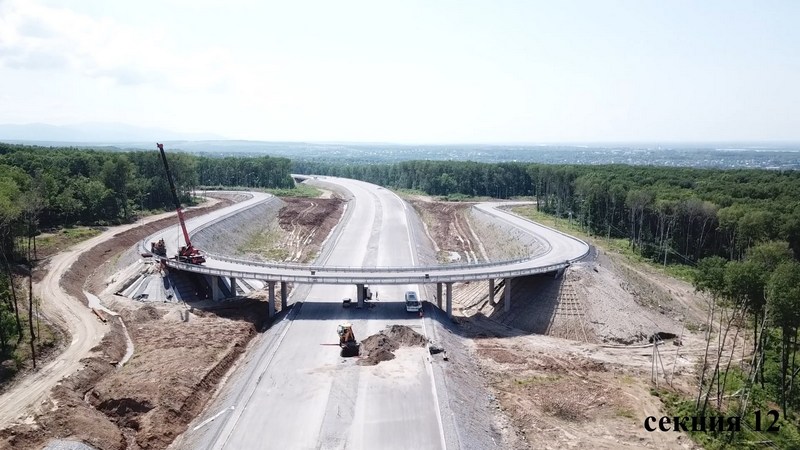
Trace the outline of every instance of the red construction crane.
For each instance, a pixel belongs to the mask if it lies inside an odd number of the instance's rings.
[[[185,223],[180,203],[165,153],[163,144],[157,143],[158,148],[165,168],[173,199],[177,212],[180,224],[186,244],[185,246],[181,246],[175,258],[180,261],[195,264],[203,264],[205,260],[200,251],[192,246]]]

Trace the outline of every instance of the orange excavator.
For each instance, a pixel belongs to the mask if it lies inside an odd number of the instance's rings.
[[[175,257],[178,261],[193,264],[203,264],[206,260],[200,251],[192,246],[185,223],[180,203],[169,167],[163,144],[157,143],[166,173],[174,203],[176,207],[177,213],[182,231],[186,244],[185,246],[181,246],[178,253]],[[166,248],[164,252],[166,255]]]

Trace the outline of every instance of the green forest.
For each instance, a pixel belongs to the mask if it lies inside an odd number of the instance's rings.
[[[25,356],[31,358],[35,368],[38,324],[34,325],[35,300],[31,293],[32,271],[37,259],[36,237],[43,230],[52,230],[79,225],[103,226],[131,222],[143,214],[175,209],[158,151],[113,152],[70,148],[48,148],[0,143],[0,253],[2,268],[0,279],[0,362],[14,360],[14,367],[3,366],[0,371],[0,380],[23,364],[19,356],[20,346],[30,344]],[[245,185],[268,188],[291,188],[294,184],[290,174],[291,160],[265,156],[246,158],[212,158],[168,151],[167,156],[182,204],[193,204],[192,192],[199,186],[230,186]],[[27,279],[26,288],[10,282],[13,274]]]
[[[447,161],[409,161],[391,164],[332,164],[265,156],[216,158],[167,151],[181,201],[189,205],[198,187],[292,188],[291,173],[329,175],[360,179],[390,188],[416,190],[453,199],[526,197],[536,199],[536,208],[543,213],[574,220],[587,234],[603,238],[625,239],[632,252],[663,265],[693,266],[695,288],[710,294],[709,315],[705,330],[709,343],[714,333],[718,344],[708,345],[695,399],[673,398],[663,392],[665,404],[677,414],[704,414],[780,407],[790,440],[796,436],[796,411],[800,410],[798,343],[800,318],[800,172],[747,169],[728,170],[616,165],[597,166]],[[40,231],[80,225],[108,225],[130,222],[140,215],[174,208],[158,151],[100,151],[75,148],[49,148],[0,144],[0,250],[3,267],[0,283],[0,359],[8,359],[19,346],[29,343],[35,359],[31,268],[35,265],[36,237]],[[733,355],[736,348],[723,345],[729,333],[745,333],[755,356],[744,364],[725,364],[722,355]],[[758,439],[744,432],[739,436],[702,442],[712,448],[734,439]],[[10,283],[12,273],[27,279],[28,291]]]
[[[800,254],[800,172],[747,169],[730,170],[616,165],[601,166],[500,163],[496,164],[454,161],[411,161],[387,165],[342,165],[295,161],[294,169],[297,173],[339,176],[358,179],[393,188],[420,190],[432,195],[507,198],[522,196],[537,197],[539,210],[561,217],[574,217],[589,233],[604,236],[628,238],[632,247],[652,259],[693,264],[704,257],[717,255],[732,259],[742,259],[747,248],[757,242],[776,240],[788,241],[796,255]]]

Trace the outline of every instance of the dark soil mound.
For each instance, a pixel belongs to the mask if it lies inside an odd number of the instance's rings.
[[[425,346],[428,340],[422,335],[416,332],[407,326],[397,325],[393,325],[381,333],[385,334],[390,339],[396,341],[401,346]]]
[[[140,308],[133,313],[133,320],[136,322],[146,322],[152,320],[157,320],[167,313],[158,309],[150,305],[147,305]]]
[[[427,344],[427,339],[407,326],[393,325],[379,333],[368,337],[361,342],[361,352],[362,356],[358,363],[360,365],[375,365],[382,361],[387,361],[395,358],[393,351],[403,346],[423,346]]]

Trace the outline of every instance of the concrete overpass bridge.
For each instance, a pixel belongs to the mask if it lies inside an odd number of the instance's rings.
[[[530,235],[542,244],[542,250],[522,258],[498,262],[428,266],[399,266],[367,267],[260,262],[211,253],[204,253],[207,261],[202,265],[193,265],[166,258],[159,258],[171,269],[206,275],[211,278],[212,296],[216,301],[223,298],[220,279],[225,278],[232,292],[236,291],[237,280],[262,280],[268,288],[270,317],[275,314],[275,283],[280,283],[282,305],[285,309],[287,283],[342,285],[356,285],[359,308],[364,304],[363,285],[416,285],[437,284],[436,303],[452,317],[452,283],[488,280],[489,298],[493,303],[496,280],[503,280],[506,286],[504,308],[509,311],[512,278],[545,273],[560,273],[573,262],[582,258],[588,253],[589,247],[585,242],[502,209],[505,206],[524,204],[524,202],[490,202],[478,204],[475,208]],[[252,192],[249,199],[187,222],[191,236],[258,205],[275,199],[269,194]],[[142,241],[142,250],[147,252],[150,241],[165,237],[169,254],[176,254],[178,246],[178,231],[171,229],[153,235]],[[328,183],[338,184],[346,189],[353,180],[325,177],[312,177]],[[348,225],[350,209],[334,233]],[[414,241],[409,230],[407,237],[409,242]],[[340,235],[335,237],[334,246],[339,243]],[[300,179],[309,177],[295,176]]]
[[[207,263],[199,267],[170,260],[164,261],[169,267],[212,277],[218,298],[230,280],[262,280],[269,291],[270,312],[275,309],[275,290],[293,282],[303,287],[294,291],[302,305],[271,325],[248,351],[248,359],[233,374],[207,412],[188,433],[183,448],[237,449],[242,448],[417,448],[432,449],[459,448],[460,425],[446,409],[464,405],[451,404],[447,394],[444,371],[431,360],[426,349],[409,348],[390,365],[367,369],[341,359],[338,351],[320,343],[331,342],[341,321],[350,322],[359,337],[374,335],[390,324],[410,326],[428,338],[435,328],[430,316],[409,315],[401,306],[344,310],[340,305],[341,298],[352,296],[352,285],[381,284],[381,301],[402,298],[404,292],[437,285],[437,302],[452,314],[452,284],[461,281],[511,282],[518,276],[559,271],[588,252],[587,244],[499,209],[497,204],[478,204],[476,214],[491,214],[509,240],[537,241],[534,252],[522,259],[485,264],[430,266],[420,263],[422,252],[430,253],[421,223],[412,209],[392,192],[364,182],[335,178],[317,177],[326,187],[352,193],[339,226],[334,228],[315,265],[275,264],[244,260],[223,255],[240,240],[236,233],[276,205],[268,204],[277,200],[265,194],[251,192],[251,198],[187,223],[200,248],[207,250]],[[179,232],[175,227],[150,238],[164,237],[170,254],[175,254]],[[478,447],[490,448],[489,438]],[[261,433],[268,422],[271,433]],[[390,366],[391,377],[382,371]]]

